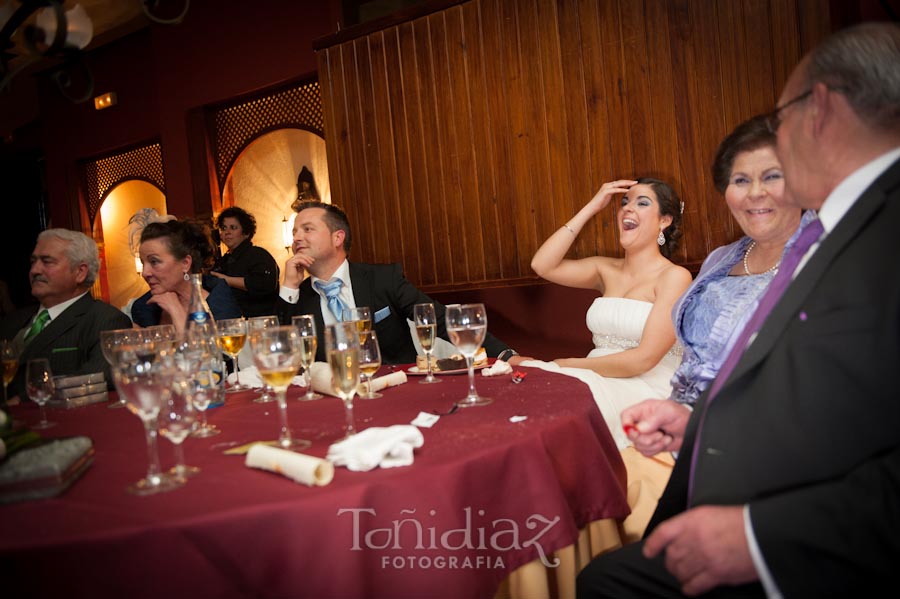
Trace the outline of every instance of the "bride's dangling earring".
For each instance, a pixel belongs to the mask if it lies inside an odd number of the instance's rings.
[[[661,246],[665,245],[666,241],[664,234],[662,229],[661,229],[657,238],[657,242],[659,246]]]

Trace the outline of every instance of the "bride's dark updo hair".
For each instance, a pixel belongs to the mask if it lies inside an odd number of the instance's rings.
[[[665,257],[670,259],[677,248],[682,235],[682,203],[674,189],[668,184],[661,180],[648,177],[638,178],[638,184],[649,185],[656,195],[659,206],[660,217],[668,215],[672,217],[672,223],[662,231],[666,241],[664,245],[660,246],[660,251]]]

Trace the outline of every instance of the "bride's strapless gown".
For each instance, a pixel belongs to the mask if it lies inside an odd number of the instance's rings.
[[[581,368],[561,367],[553,362],[527,361],[522,365],[534,366],[575,377],[588,384],[613,437],[620,449],[627,447],[630,443],[622,430],[620,414],[623,409],[646,399],[666,399],[670,394],[672,376],[681,359],[680,347],[676,345],[661,360],[656,366],[639,376],[628,378],[604,377],[590,370]],[[594,300],[587,313],[586,323],[593,336],[594,348],[587,357],[598,357],[620,352],[638,345],[653,304],[645,301],[623,298],[609,298],[601,297]]]

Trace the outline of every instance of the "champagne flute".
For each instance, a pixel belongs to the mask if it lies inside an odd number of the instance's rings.
[[[254,331],[270,327],[279,326],[279,321],[278,316],[270,315],[258,316],[247,318],[248,337]],[[258,397],[251,400],[256,403],[267,403],[276,401],[271,388],[268,384],[264,384],[263,393]]]
[[[375,331],[369,331],[360,334],[360,371],[365,376],[367,393],[359,395],[363,399],[374,399],[382,397],[382,393],[373,392],[372,385],[372,378],[381,366],[381,355],[377,335]]]
[[[45,405],[53,395],[55,390],[52,371],[48,359],[38,358],[28,361],[26,368],[26,388],[29,398],[40,406],[41,414],[41,421],[31,428],[37,429],[46,429],[56,424],[47,420]]]
[[[171,490],[184,484],[184,479],[162,475],[160,471],[157,437],[158,418],[162,404],[168,401],[170,395],[174,370],[171,361],[154,356],[154,359],[147,359],[147,352],[141,353],[130,351],[120,357],[120,361],[113,367],[113,379],[119,395],[125,398],[129,410],[140,418],[144,426],[148,455],[148,468],[146,476],[125,489],[130,493],[138,495],[146,495]]]
[[[194,384],[191,374],[177,369],[172,378],[172,387],[167,401],[161,402],[161,409],[158,426],[159,433],[173,444],[176,464],[168,473],[183,480],[200,472],[198,467],[185,465],[183,443],[194,429],[196,424],[196,409],[193,404]]]
[[[486,405],[492,402],[490,398],[478,395],[475,388],[474,357],[485,338],[487,327],[487,317],[484,305],[480,303],[473,304],[451,305],[446,307],[446,328],[451,341],[466,359],[469,379],[469,390],[467,396],[457,404],[461,407],[468,407]]]
[[[222,352],[229,356],[233,360],[236,379],[235,384],[230,388],[226,392],[236,392],[246,389],[240,382],[239,374],[238,355],[246,342],[247,332],[247,322],[242,318],[236,318],[219,320],[216,324],[218,331],[218,342]]]
[[[19,351],[15,344],[9,340],[3,340],[0,346],[0,359],[2,359],[3,373],[3,406],[6,407],[8,400],[8,386],[14,378],[18,370],[19,360]]]
[[[356,323],[357,329],[360,335],[372,329],[372,324],[371,311],[369,307],[357,307],[355,308],[348,308],[343,310],[343,321]]]
[[[414,315],[417,338],[425,354],[427,366],[427,375],[424,379],[420,380],[420,384],[430,384],[443,382],[442,380],[435,377],[433,373],[433,359],[432,361],[434,339],[436,335],[437,322],[433,303],[421,303],[414,306]]]
[[[279,411],[280,423],[279,448],[295,450],[303,449],[311,445],[310,441],[292,438],[287,416],[286,392],[300,365],[300,360],[302,341],[300,333],[295,326],[276,326],[255,331],[250,340],[254,361],[261,377],[275,390]]]
[[[332,375],[332,387],[337,396],[342,399],[345,409],[345,434],[344,439],[356,434],[353,412],[353,399],[359,384],[360,369],[359,334],[355,322],[343,322],[327,326],[325,333],[325,349]]]
[[[301,350],[301,364],[304,369],[305,379],[307,390],[305,394],[297,399],[305,401],[319,399],[323,397],[321,394],[315,392],[312,387],[311,370],[311,365],[314,363],[317,350],[317,330],[314,316],[310,314],[305,314],[292,317],[292,324],[298,328],[302,339]]]

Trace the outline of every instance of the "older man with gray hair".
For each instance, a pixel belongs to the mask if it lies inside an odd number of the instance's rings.
[[[17,310],[0,321],[0,338],[12,340],[21,350],[19,371],[10,386],[10,396],[20,395],[24,397],[24,371],[28,360],[36,358],[48,358],[54,375],[74,375],[104,372],[110,382],[108,365],[102,353],[99,341],[100,330],[132,327],[131,320],[124,312],[92,297],[90,291],[97,277],[100,265],[97,245],[91,238],[80,232],[55,227],[41,232],[31,257],[30,279],[32,296],[40,303]]]

